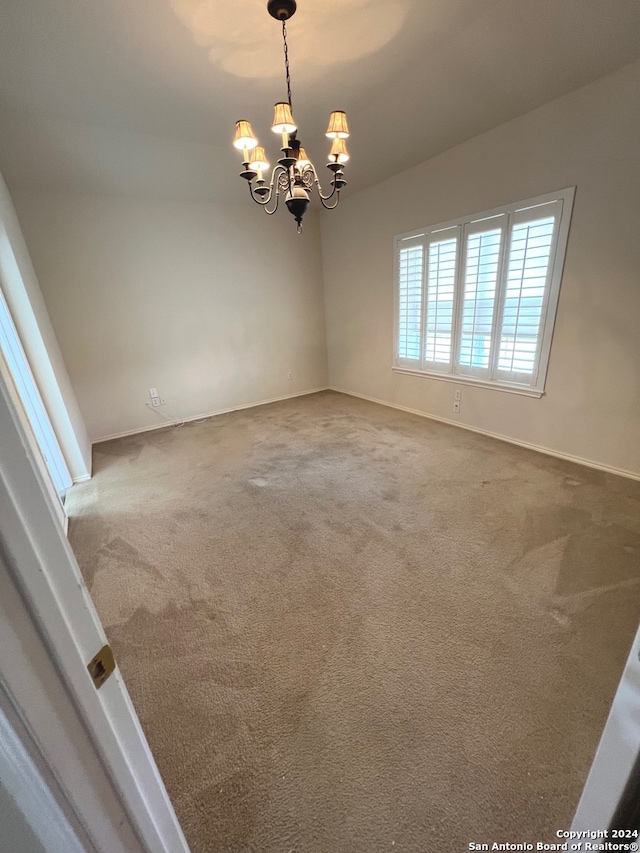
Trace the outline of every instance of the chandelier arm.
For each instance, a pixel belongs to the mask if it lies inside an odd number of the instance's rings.
[[[275,197],[275,204],[273,209],[269,210],[266,206],[263,208],[265,213],[268,215],[272,215],[275,214],[278,208],[279,200],[279,190],[276,190]]]
[[[265,202],[263,206],[264,212],[268,215],[273,215],[277,211],[279,203],[280,191],[276,185],[275,190],[275,196],[272,190],[274,189],[273,182],[273,177],[272,179],[272,183],[270,186],[270,192],[268,198]],[[275,204],[271,210],[268,209],[267,204],[275,197]]]
[[[274,194],[271,192],[267,198],[263,201],[258,199],[254,196],[252,191],[252,198],[258,205],[262,207],[265,212],[269,215],[273,215],[278,208],[279,200],[279,191],[277,188]],[[270,201],[275,198],[275,203],[273,209],[269,210],[267,206],[270,202]]]
[[[279,189],[276,188],[275,194],[271,190],[265,200],[261,200],[255,197],[252,190],[250,190],[253,201],[264,209],[265,213],[272,216],[278,208],[279,200]],[[275,197],[275,203],[273,209],[269,210],[267,206]]]
[[[328,209],[326,204],[324,204],[325,201],[329,201],[338,191],[334,183],[331,193],[327,195],[323,194],[319,179],[316,173],[315,181],[317,192],[319,197],[322,202],[324,207]]]
[[[258,204],[262,204],[267,202],[263,202],[258,198],[254,195],[254,188],[250,182],[249,181],[248,185],[250,196],[253,201]]]
[[[262,207],[266,214],[273,215],[277,211],[279,202],[279,191],[277,188],[274,195],[273,191],[272,187],[266,199],[262,200],[256,198],[251,187],[250,186],[251,199],[257,204]],[[269,210],[267,206],[273,198],[275,198],[275,202],[273,209]]]
[[[339,191],[338,189],[335,202],[331,205],[327,204],[324,197],[320,196],[321,203],[324,208],[328,210],[334,209],[338,206],[340,198]],[[331,199],[331,196],[327,197]]]
[[[257,204],[263,207],[268,204],[272,197],[273,193],[272,194],[273,186],[270,186],[268,196],[263,200],[255,195],[253,186],[249,182],[249,189],[250,195],[253,201]]]
[[[272,215],[276,212],[279,203],[280,189],[277,185],[276,178],[279,173],[285,174],[290,182],[289,170],[280,165],[276,165],[273,170],[268,193],[264,199],[256,197],[254,188],[250,181],[249,186],[250,195],[253,201],[264,209],[268,215]],[[267,206],[275,197],[275,204],[272,210],[268,210]]]

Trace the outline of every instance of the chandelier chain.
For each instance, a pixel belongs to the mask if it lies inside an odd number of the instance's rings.
[[[292,100],[291,89],[290,72],[288,52],[288,47],[286,33],[286,20],[282,20],[282,25],[284,49],[285,65],[288,100],[289,106],[292,111]]]

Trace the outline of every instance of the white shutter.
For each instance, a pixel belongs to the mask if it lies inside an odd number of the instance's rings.
[[[465,227],[465,248],[463,262],[463,278],[460,310],[457,370],[460,374],[486,378],[490,376],[491,354],[497,288],[501,266],[501,256],[506,217],[502,215],[485,221],[470,223]]]
[[[575,189],[569,188],[395,237],[395,310],[393,367],[397,370],[540,397],[544,391]]]
[[[455,286],[458,256],[459,226],[429,235],[427,251],[427,279],[425,309],[425,339],[424,364],[427,369],[449,372],[451,368],[453,348]]]
[[[498,379],[529,385],[535,385],[542,339],[543,326],[555,251],[555,240],[562,207],[561,200],[513,213],[502,303],[499,342],[495,374]]]
[[[424,246],[421,237],[400,242],[398,255],[397,338],[396,360],[398,364],[407,364],[419,367],[421,359],[422,315],[424,271]]]

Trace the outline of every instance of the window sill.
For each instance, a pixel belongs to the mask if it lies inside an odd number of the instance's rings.
[[[510,393],[535,398],[540,398],[544,395],[544,391],[520,386],[511,385],[495,382],[489,382],[455,374],[444,374],[419,370],[413,370],[409,368],[403,367],[392,366],[392,371],[396,373],[422,377],[463,385],[469,385],[479,387],[490,390]]]

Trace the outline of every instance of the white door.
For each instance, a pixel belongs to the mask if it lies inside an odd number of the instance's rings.
[[[63,530],[57,522],[55,508],[4,379],[0,375],[0,629],[0,679],[39,745],[43,757],[64,789],[65,795],[98,853],[188,853],[188,848],[118,669],[97,690],[86,666],[107,640]]]
[[[572,831],[607,830],[615,819],[615,830],[630,829],[631,835],[615,838],[610,831],[607,840],[616,843],[639,843],[640,839],[629,827],[622,826],[625,810],[629,815],[629,810],[621,808],[623,797],[628,791],[636,800],[640,786],[640,779],[636,778],[640,753],[640,628],[636,636],[607,720],[572,826]],[[637,815],[638,809],[631,809]]]

